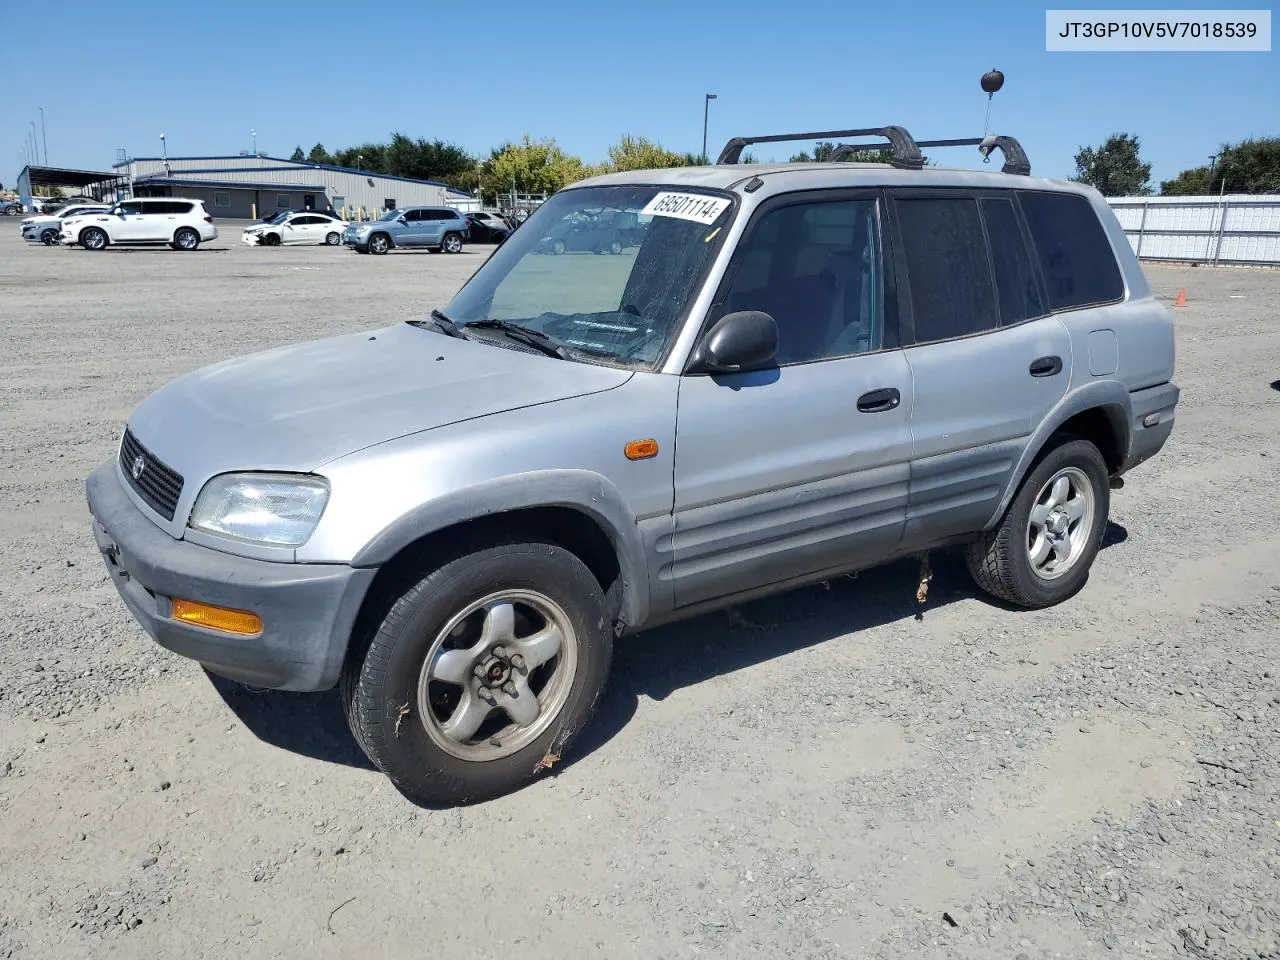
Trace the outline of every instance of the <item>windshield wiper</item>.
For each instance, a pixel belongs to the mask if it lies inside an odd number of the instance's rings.
[[[465,329],[476,328],[500,330],[508,339],[525,344],[541,351],[548,355],[567,360],[572,356],[570,350],[545,333],[503,319],[490,319],[463,323]]]
[[[408,321],[411,325],[424,326],[430,325],[449,336],[459,338],[466,339],[465,335],[455,323],[441,311],[432,309],[429,320],[414,320]]]

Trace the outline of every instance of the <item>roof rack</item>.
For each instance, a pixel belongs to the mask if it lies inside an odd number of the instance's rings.
[[[1011,136],[993,135],[981,138],[946,139],[917,142],[907,130],[899,125],[886,127],[733,138],[726,143],[717,160],[717,164],[737,164],[744,149],[751,144],[795,141],[834,140],[850,137],[878,137],[888,142],[892,152],[891,165],[900,169],[921,170],[924,165],[921,147],[977,146],[985,160],[993,149],[999,149],[1004,157],[1003,173],[1030,176],[1029,160],[1019,142]],[[837,162],[854,153],[868,149],[868,145],[839,144],[833,152],[831,159]]]

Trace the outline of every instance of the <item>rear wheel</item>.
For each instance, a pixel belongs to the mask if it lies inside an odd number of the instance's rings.
[[[59,230],[54,228],[50,228],[43,231],[40,238],[43,244],[48,245],[57,245],[59,236]]]
[[[454,254],[460,253],[463,248],[463,242],[461,236],[455,233],[449,233],[444,236],[442,244],[442,248],[445,253]]]
[[[336,232],[331,232],[326,235],[325,240],[325,245],[338,245],[340,242],[340,235]]]
[[[1107,522],[1110,491],[1108,469],[1098,447],[1086,440],[1066,437],[1043,455],[1024,481],[999,525],[966,548],[966,558],[971,574],[980,587],[996,597],[1025,608],[1034,609],[1055,605],[1071,596],[1082,587],[1098,551]]]
[[[200,243],[200,235],[193,229],[188,227],[184,227],[177,230],[174,236],[173,245],[175,249],[186,251],[192,251],[196,250]]]
[[[440,567],[401,595],[381,622],[363,658],[353,658],[344,672],[342,694],[354,735],[374,763],[408,796],[432,805],[468,803],[501,795],[524,785],[557,761],[589,720],[606,683],[613,637],[599,584],[579,558],[559,546],[541,542],[479,544]]]
[[[108,239],[106,233],[99,228],[92,227],[86,229],[80,234],[79,241],[84,248],[90,250],[99,251],[105,249],[108,244]]]
[[[370,237],[368,244],[369,251],[374,254],[378,255],[382,255],[387,253],[391,245],[389,237],[386,234],[378,233]]]

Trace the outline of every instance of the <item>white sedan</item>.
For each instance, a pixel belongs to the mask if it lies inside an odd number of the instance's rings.
[[[285,245],[340,245],[342,234],[348,223],[330,215],[314,211],[285,211],[264,222],[247,227],[243,233],[242,240],[245,244],[266,246]]]
[[[49,246],[58,245],[63,220],[71,217],[104,212],[109,209],[109,205],[77,205],[65,206],[53,215],[39,215],[26,218],[21,221],[21,234],[24,240],[31,242],[39,242]]]

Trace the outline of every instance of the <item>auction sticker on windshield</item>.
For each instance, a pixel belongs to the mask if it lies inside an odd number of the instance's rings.
[[[656,215],[684,219],[708,225],[715,221],[730,203],[730,199],[697,194],[689,194],[669,192],[660,192],[640,211],[640,215]]]

